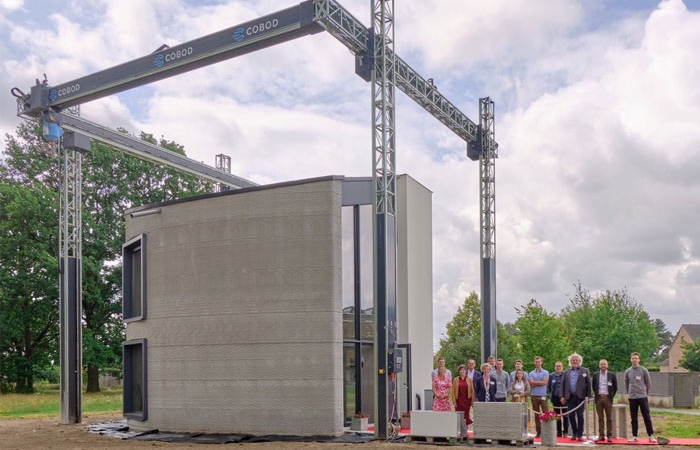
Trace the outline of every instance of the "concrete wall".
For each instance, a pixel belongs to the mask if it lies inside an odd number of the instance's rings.
[[[400,175],[397,184],[398,249],[397,256],[398,301],[397,307],[399,328],[398,333],[400,343],[410,343],[412,354],[412,375],[411,379],[412,397],[412,409],[417,409],[416,393],[421,396],[421,407],[425,410],[424,390],[432,388],[430,374],[432,370],[433,309],[432,256],[432,192],[407,175]]]
[[[698,394],[700,387],[699,375],[695,372],[677,373],[670,373],[650,372],[651,384],[651,391],[648,397],[650,406],[668,408],[695,408],[700,404]],[[616,374],[618,381],[618,392],[617,401],[621,403],[628,403],[628,397],[625,385],[624,371]]]
[[[191,432],[313,435],[340,435],[343,430],[343,392],[341,315],[341,212],[342,178],[328,178],[212,195],[192,201],[181,201],[160,205],[160,213],[136,218],[127,214],[126,240],[145,232],[147,236],[147,319],[128,323],[126,339],[147,339],[148,417],[146,421],[127,420],[132,429]]]

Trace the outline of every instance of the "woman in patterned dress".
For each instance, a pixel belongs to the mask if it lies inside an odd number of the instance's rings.
[[[438,374],[433,380],[432,386],[433,394],[433,411],[451,411],[452,409],[450,399],[450,395],[452,380],[446,374],[446,368],[443,366],[438,369]]]

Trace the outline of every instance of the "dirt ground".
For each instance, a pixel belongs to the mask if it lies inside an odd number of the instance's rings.
[[[102,423],[121,420],[121,416],[113,414],[103,415],[85,415],[82,424],[62,425],[56,418],[42,419],[0,419],[0,449],[5,450],[45,449],[68,450],[88,449],[92,450],[113,449],[126,449],[141,450],[159,448],[174,450],[185,449],[207,450],[212,444],[191,443],[187,444],[150,441],[121,440],[116,438],[87,432],[86,425],[93,423]],[[276,442],[258,443],[239,443],[221,444],[230,447],[245,447],[245,450],[270,450],[274,449],[297,450],[339,450],[349,448],[357,450],[427,450],[433,448],[445,448],[445,444],[407,443],[395,443],[380,441],[373,441],[365,443]],[[604,450],[629,450],[630,446],[609,445]],[[679,450],[684,447],[666,446],[664,450]]]

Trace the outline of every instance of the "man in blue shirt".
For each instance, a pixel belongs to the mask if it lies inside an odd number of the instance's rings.
[[[547,396],[547,388],[549,377],[548,371],[542,368],[543,360],[539,355],[534,358],[535,369],[529,373],[529,381],[531,388],[531,397],[532,409],[540,412],[535,414],[536,436],[541,437],[541,422],[539,418],[539,414],[549,411]]]

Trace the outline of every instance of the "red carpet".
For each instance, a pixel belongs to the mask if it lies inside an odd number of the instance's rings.
[[[652,446],[660,445],[657,443],[650,443],[647,437],[640,437],[636,443],[632,443],[628,442],[628,438],[614,438],[612,443],[604,442],[596,442],[595,445],[631,445],[629,446],[640,445]],[[700,446],[700,438],[695,439],[693,438],[667,438],[670,442],[666,445],[685,446]],[[579,441],[573,441],[567,438],[557,438],[557,444],[583,445],[583,442]],[[400,435],[410,435],[410,429],[401,429],[399,432]],[[540,438],[534,438],[534,442],[538,444],[540,443]],[[374,428],[370,426],[368,431],[374,432]],[[472,433],[470,430],[469,433],[471,439]]]
[[[649,442],[648,437],[640,437],[637,442],[633,443],[628,442],[628,438],[614,438],[612,443],[604,442],[596,442],[595,445],[651,445],[655,446],[660,444]],[[689,446],[700,446],[700,439],[680,438],[667,438],[670,442],[666,445]],[[582,444],[582,441],[573,441],[567,438],[557,438],[557,444]],[[541,442],[538,437],[533,440],[537,443]]]

